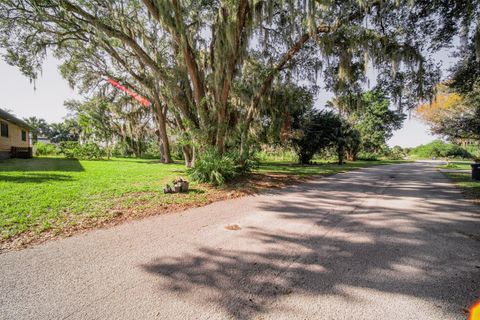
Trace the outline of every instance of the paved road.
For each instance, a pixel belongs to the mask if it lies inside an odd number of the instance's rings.
[[[319,319],[466,319],[462,309],[480,297],[480,210],[464,201],[459,193],[430,163],[417,163],[376,167],[320,179],[307,183],[257,196],[226,201],[176,214],[159,216],[44,244],[27,250],[0,255],[0,319]],[[240,230],[225,230],[228,224],[239,224]]]

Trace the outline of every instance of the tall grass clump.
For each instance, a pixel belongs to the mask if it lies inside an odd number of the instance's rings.
[[[193,180],[206,183],[210,183],[216,185],[222,185],[227,181],[233,179],[237,174],[233,157],[229,154],[225,154],[221,155],[218,151],[211,149],[203,152],[196,161],[194,167],[187,170],[188,174]]]
[[[223,185],[228,181],[236,177],[247,173],[258,167],[259,161],[254,152],[252,152],[242,158],[238,152],[233,151],[220,154],[216,149],[212,148],[204,151],[197,158],[193,167],[187,170],[187,172],[191,179],[199,182],[210,183],[219,186]]]

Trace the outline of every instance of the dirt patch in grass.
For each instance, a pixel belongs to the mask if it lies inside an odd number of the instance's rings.
[[[233,231],[241,230],[241,227],[239,225],[235,224],[230,224],[232,225],[227,225],[225,228],[225,229]]]
[[[126,221],[140,219],[155,215],[175,213],[192,208],[204,206],[217,201],[226,200],[259,193],[263,190],[275,188],[281,188],[304,181],[308,177],[300,177],[284,174],[272,174],[256,173],[248,176],[238,178],[224,187],[216,188],[206,185],[198,185],[188,193],[174,194],[165,195],[160,192],[138,192],[126,194],[118,198],[116,204],[100,216],[78,218],[65,212],[60,223],[54,224],[47,230],[42,232],[36,231],[27,231],[6,239],[0,239],[0,253],[26,248],[49,240],[67,237],[93,229],[106,228],[120,224]]]

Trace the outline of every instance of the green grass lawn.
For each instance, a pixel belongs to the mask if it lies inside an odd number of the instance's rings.
[[[474,162],[472,161],[452,161],[445,165],[444,165],[438,167],[444,169],[463,170],[471,170],[471,166],[470,165]]]
[[[34,158],[32,159],[13,159],[0,161],[0,228],[2,237],[7,238],[28,230],[39,232],[51,229],[62,229],[66,224],[73,225],[81,222],[84,218],[101,217],[107,218],[113,213],[108,210],[114,207],[127,207],[133,204],[144,203],[159,203],[198,201],[203,195],[199,192],[194,192],[182,197],[174,197],[162,194],[163,186],[178,176],[185,175],[185,167],[180,164],[173,164],[165,165],[153,160],[125,159],[118,159],[107,161],[82,161],[59,158]]]
[[[446,165],[438,166],[442,169],[453,170],[468,170],[468,172],[447,172],[443,171],[443,173],[453,181],[454,181],[456,185],[460,187],[466,196],[468,198],[480,202],[480,181],[475,181],[471,179],[471,165],[474,161],[452,161]]]
[[[0,237],[5,241],[21,234],[28,234],[31,238],[48,231],[56,235],[69,228],[95,225],[102,222],[109,221],[127,212],[129,217],[136,212],[151,209],[155,212],[160,212],[160,208],[166,208],[170,205],[189,206],[205,204],[216,199],[213,188],[192,183],[189,194],[172,195],[163,193],[163,186],[178,176],[186,176],[184,164],[162,164],[155,160],[129,159],[116,159],[100,161],[82,161],[59,158],[35,158],[31,159],[13,159],[0,161]],[[277,174],[298,177],[317,175],[327,175],[373,165],[395,163],[399,161],[359,161],[340,166],[335,164],[327,164],[303,166],[286,163],[263,163],[256,172],[262,174]]]
[[[480,181],[475,181],[471,179],[471,173],[460,173],[444,172],[444,174],[456,183],[464,192],[467,198],[475,200],[476,202],[480,202]]]

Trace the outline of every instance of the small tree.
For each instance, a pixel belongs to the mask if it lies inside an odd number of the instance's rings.
[[[346,159],[349,161],[356,161],[359,153],[361,149],[361,139],[360,132],[351,126],[348,122],[344,122],[342,135],[344,140],[345,140],[345,144],[344,148]]]
[[[389,109],[390,101],[385,95],[385,94],[378,90],[377,90],[367,92],[362,95],[362,109],[352,116],[355,127],[360,133],[362,142],[362,148],[365,152],[372,153],[378,153],[385,149],[387,140],[391,138],[394,130],[400,129],[405,118],[405,114]]]
[[[308,164],[316,153],[325,148],[336,146],[343,148],[344,146],[344,142],[339,143],[339,136],[342,131],[342,127],[343,123],[340,117],[332,112],[327,111],[309,110],[294,121],[292,126],[294,130],[291,139],[290,139],[298,155],[300,164]]]

